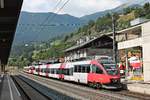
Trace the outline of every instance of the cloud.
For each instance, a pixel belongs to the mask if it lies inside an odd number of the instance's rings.
[[[81,17],[81,16],[91,14],[99,11],[103,11],[105,10],[114,8],[122,4],[124,2],[120,0],[70,0],[68,3],[59,13],[63,14],[66,13],[74,16]],[[62,1],[58,7],[54,9],[54,8],[60,0],[24,0],[23,6],[22,10],[24,11],[35,12],[57,12],[58,9],[62,6],[65,1],[68,1],[66,0],[62,0]]]

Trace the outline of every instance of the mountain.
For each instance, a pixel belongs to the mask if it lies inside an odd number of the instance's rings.
[[[82,20],[76,17],[66,14],[58,15],[60,14],[50,13],[37,13],[21,12],[20,19],[19,17],[18,25],[16,31],[14,43],[30,42],[34,42],[37,41],[37,42],[50,40],[51,39],[55,37],[56,37],[70,33],[76,31],[77,29],[85,24],[85,21]]]
[[[80,18],[82,20],[88,21],[91,20],[96,20],[98,18],[103,16],[108,13],[115,12],[119,13],[123,12],[124,8],[131,7],[140,7],[145,4],[145,3],[150,2],[150,0],[135,0],[131,1],[129,4],[125,5],[122,5],[113,9],[102,11],[94,13],[95,14],[86,15]]]
[[[120,12],[120,13],[125,9],[123,8],[132,7],[139,7],[147,2],[150,2],[150,0],[134,0],[130,3],[123,7],[119,7],[109,10],[107,10],[99,12],[89,15],[84,16],[79,18],[66,14],[62,14],[48,13],[35,13],[25,12],[21,12],[21,15],[19,19],[18,26],[16,30],[15,38],[14,43],[31,42],[37,42],[50,40],[56,37],[61,36],[61,37],[72,32],[77,31],[79,27],[81,27],[87,23],[88,23],[89,20],[95,20],[98,18],[103,16],[108,13],[113,12]],[[47,19],[49,20],[46,20]]]

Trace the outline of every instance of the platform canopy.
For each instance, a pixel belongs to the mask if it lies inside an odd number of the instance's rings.
[[[14,37],[16,29],[17,24],[21,9],[23,1],[24,0],[0,0],[0,63],[3,64],[7,64],[8,58],[10,53],[11,47]]]

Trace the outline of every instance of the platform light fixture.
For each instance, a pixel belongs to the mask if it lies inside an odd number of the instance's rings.
[[[0,8],[4,8],[4,0],[0,0]]]

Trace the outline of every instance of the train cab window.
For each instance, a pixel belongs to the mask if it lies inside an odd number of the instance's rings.
[[[95,73],[99,74],[103,74],[103,71],[96,65],[92,65],[92,72]]]

